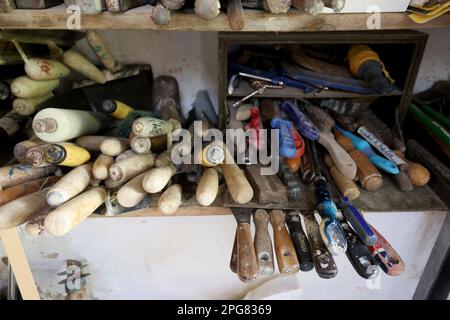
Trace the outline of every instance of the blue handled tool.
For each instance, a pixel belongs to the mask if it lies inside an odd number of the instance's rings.
[[[244,66],[235,62],[229,62],[228,66],[228,70],[229,74],[235,74],[244,73],[252,78],[257,79],[268,82],[273,85],[279,85],[281,82],[285,85],[297,88],[302,90],[306,93],[311,93],[317,90],[317,86],[309,84],[299,80],[289,78],[285,76],[278,71],[270,70],[272,71],[267,71],[259,70]]]
[[[289,118],[294,124],[302,136],[308,139],[313,141],[318,139],[319,135],[319,131],[318,130],[311,120],[292,103],[288,101],[284,101],[280,106],[281,110],[286,113]]]
[[[332,199],[329,190],[328,190],[326,181],[324,177],[320,176],[315,182],[315,190],[316,208],[322,218],[322,221],[320,225],[320,230],[322,238],[328,249],[332,255],[338,255],[345,252],[347,248],[347,242],[342,227],[337,219],[337,209],[336,205]]]
[[[355,135],[350,132],[343,129],[336,125],[336,128],[351,140],[355,148],[365,153],[369,159],[375,166],[384,171],[388,173],[396,175],[400,172],[397,166],[393,162],[382,157],[377,155],[373,150],[370,145],[367,141]]]
[[[316,144],[315,142],[311,142],[311,150],[314,170],[316,173],[316,177],[314,182],[315,188],[316,209],[322,217],[322,221],[319,228],[321,236],[330,253],[333,255],[338,255],[344,253],[347,248],[347,242],[341,225],[337,218],[337,209],[336,205],[332,199],[327,184],[326,178],[321,173],[319,158],[318,159]]]
[[[344,216],[350,223],[353,228],[356,232],[363,243],[367,245],[374,245],[378,242],[378,238],[369,225],[365,219],[356,207],[355,208],[347,197],[342,197],[339,203],[339,207],[340,207]]]
[[[278,118],[274,118],[271,122],[271,127],[274,129],[279,129],[279,152],[281,156],[288,158],[293,158],[296,154],[296,147],[291,133],[292,123],[289,121]]]
[[[371,228],[368,223],[363,216],[356,207],[354,207],[350,200],[341,193],[333,180],[330,175],[326,165],[325,166],[324,161],[320,161],[320,168],[326,178],[329,182],[329,185],[334,196],[336,202],[346,220],[350,222],[351,225],[363,243],[367,245],[373,245],[377,243],[378,239],[374,232]]]

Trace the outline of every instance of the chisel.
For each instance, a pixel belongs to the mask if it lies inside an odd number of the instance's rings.
[[[285,213],[281,210],[271,210],[270,215],[270,221],[273,228],[274,242],[275,252],[277,259],[278,268],[280,273],[294,273],[298,272],[300,268],[298,259],[296,254],[295,249],[288,232],[285,223]]]
[[[320,232],[323,240],[329,251],[333,255],[338,255],[345,252],[347,245],[346,240],[339,222],[336,218],[337,213],[337,209],[336,205],[332,199],[330,192],[328,188],[326,179],[322,174],[319,160],[316,148],[316,144],[312,140],[311,145],[312,156],[314,167],[315,167],[316,177],[314,181],[315,191],[314,191],[316,202],[316,209],[322,218],[322,221],[320,225]]]
[[[312,254],[312,257],[315,269],[319,276],[320,277],[326,279],[333,278],[338,274],[338,270],[333,257],[329,252],[322,239],[321,236],[318,223],[317,222],[313,212],[304,213],[304,220]]]
[[[258,273],[258,265],[251,230],[251,209],[241,208],[231,208],[234,216],[237,222],[236,240],[237,264],[237,273],[241,281],[246,282],[254,281],[257,277]]]
[[[269,215],[266,210],[259,209],[253,212],[253,219],[255,226],[255,230],[254,245],[256,253],[258,266],[259,270],[259,274],[264,275],[271,275],[274,271],[274,260],[272,243],[268,229]]]
[[[314,266],[312,258],[310,245],[307,237],[303,229],[301,222],[301,217],[299,212],[295,211],[290,211],[286,216],[286,223],[288,227],[292,242],[293,242],[300,265],[300,271],[308,271],[313,270]]]

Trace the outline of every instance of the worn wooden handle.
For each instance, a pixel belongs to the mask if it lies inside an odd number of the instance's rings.
[[[49,191],[47,195],[47,201],[49,205],[54,206],[58,206],[82,192],[90,183],[92,178],[92,163],[89,163],[78,167],[72,170],[67,174],[60,179]]]
[[[49,207],[44,197],[46,196],[47,190],[41,190],[24,196],[13,200],[7,203],[0,207],[0,229],[7,229],[15,227],[24,223],[30,219],[34,215]]]
[[[254,281],[258,274],[258,266],[257,259],[253,243],[253,239],[251,231],[250,224],[246,223],[239,223],[237,230],[237,251],[238,255],[237,264],[237,272],[239,277],[243,282],[247,282]]]
[[[214,168],[210,168],[205,170],[196,190],[196,198],[199,203],[203,206],[208,206],[212,204],[216,198],[218,193],[219,183],[219,177],[217,172]]]
[[[95,178],[99,180],[104,180],[108,178],[109,176],[109,170],[110,166],[114,163],[114,161],[113,157],[107,155],[101,154],[100,154],[98,158],[95,161],[92,168],[92,173]]]
[[[320,277],[325,279],[334,278],[337,274],[338,270],[333,257],[329,252],[324,243],[321,237],[320,233],[319,226],[313,214],[305,214],[304,217],[305,224],[313,258],[314,265],[317,272]]]
[[[106,139],[101,143],[100,147],[100,151],[104,154],[110,156],[116,156],[130,148],[130,144],[128,139],[116,137],[111,137]]]
[[[414,186],[420,187],[425,185],[429,182],[430,178],[430,172],[425,167],[418,163],[407,160],[404,155],[400,150],[395,150],[396,155],[398,156],[405,161],[408,165],[406,169],[406,170],[411,181]]]
[[[258,264],[259,269],[259,273],[263,275],[269,275],[273,273],[274,269],[274,262],[272,242],[270,236],[268,229],[269,216],[266,210],[258,209],[253,214],[253,220],[255,224],[255,234],[254,243]]]
[[[337,131],[336,131],[335,135],[337,143],[343,147],[343,149],[347,151],[356,164],[357,168],[357,179],[363,188],[370,191],[373,191],[378,189],[382,186],[383,182],[382,176],[378,170],[369,159],[363,152],[355,149],[350,139],[344,135]]]
[[[126,208],[130,208],[135,206],[141,202],[145,198],[146,192],[142,185],[143,180],[146,174],[146,171],[132,179],[120,188],[117,194],[117,200],[120,205]]]
[[[355,162],[350,156],[336,141],[331,133],[325,133],[321,132],[319,136],[319,141],[328,151],[334,163],[336,168],[346,177],[353,180],[356,177],[357,167]]]
[[[337,170],[328,153],[324,158],[325,162],[329,168],[329,171],[332,178],[340,192],[351,200],[358,198],[360,194],[359,190],[355,183],[350,179],[344,176],[341,172]]]
[[[165,214],[169,215],[174,213],[179,207],[181,205],[182,195],[182,189],[180,185],[179,184],[175,184],[169,187],[163,192],[158,201],[158,206],[159,210]]]
[[[230,29],[235,30],[239,30],[243,29],[245,24],[245,20],[241,0],[228,0],[227,5],[227,14],[228,22]]]
[[[102,187],[98,187],[89,190],[68,201],[52,211],[46,216],[44,223],[45,229],[51,234],[57,236],[64,235],[95,211],[106,199],[107,195],[106,191]]]
[[[280,273],[295,273],[299,271],[299,263],[298,259],[296,255],[295,249],[285,225],[285,219],[284,212],[280,210],[272,210],[270,213],[270,221],[272,225],[273,229],[274,240],[275,246],[275,251],[277,259],[277,262]]]

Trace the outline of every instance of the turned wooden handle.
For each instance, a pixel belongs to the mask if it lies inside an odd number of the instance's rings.
[[[328,151],[331,157],[336,168],[346,177],[353,180],[356,176],[357,168],[356,164],[350,156],[336,141],[331,133],[325,133],[321,132],[319,136],[319,141]]]
[[[255,232],[254,245],[256,253],[258,264],[259,269],[259,273],[263,275],[269,275],[273,273],[274,269],[274,262],[272,242],[270,236],[268,229],[269,216],[266,210],[258,209],[253,214],[253,220],[255,224]]]
[[[277,262],[280,273],[295,273],[299,271],[299,262],[296,255],[295,249],[285,225],[285,216],[283,211],[279,210],[272,210],[270,213],[270,221],[272,225],[273,229],[274,240],[275,246],[275,251],[277,259]]]
[[[429,182],[430,178],[430,172],[425,167],[418,163],[407,160],[404,155],[400,150],[395,150],[395,154],[398,156],[408,164],[406,170],[411,181],[414,186],[420,187],[425,185]]]
[[[225,155],[225,163],[220,165],[222,170],[223,175],[229,191],[234,201],[241,204],[244,204],[250,201],[253,197],[253,190],[251,186],[244,173],[234,161],[228,150],[228,148],[224,145]]]
[[[227,5],[227,14],[228,22],[230,29],[235,30],[239,30],[243,29],[245,24],[245,20],[241,0],[228,0]]]
[[[240,279],[245,282],[249,282],[255,280],[258,274],[258,266],[257,259],[253,243],[253,239],[249,223],[239,223],[237,229],[237,251],[238,255],[237,264],[237,272]]]
[[[378,170],[363,152],[355,149],[351,140],[340,132],[336,130],[335,135],[337,143],[342,146],[344,150],[346,150],[355,162],[357,166],[357,179],[363,188],[370,191],[373,191],[378,189],[382,186],[383,182],[382,176]]]
[[[342,194],[351,200],[353,200],[359,197],[360,193],[359,189],[353,181],[353,180],[349,179],[343,175],[336,168],[329,155],[327,153],[324,158],[325,162],[329,168],[330,174],[337,187]]]

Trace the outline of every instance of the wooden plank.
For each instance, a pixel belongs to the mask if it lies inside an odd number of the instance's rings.
[[[81,29],[135,29],[211,31],[233,31],[229,28],[226,14],[222,13],[217,17],[211,20],[205,20],[191,13],[177,12],[172,12],[172,20],[169,25],[157,26],[151,19],[152,6],[148,5],[136,8],[120,14],[114,14],[107,12],[97,15],[91,15],[81,14]],[[265,31],[286,32],[303,31],[368,30],[367,23],[370,14],[324,14],[317,16],[306,15],[295,11],[284,14],[272,14],[268,12],[253,10],[245,10],[245,27],[240,31]],[[66,22],[71,13],[67,13],[64,4],[43,10],[30,10],[16,9],[9,13],[0,13],[0,28],[13,29],[67,29]],[[381,28],[385,30],[440,28],[450,27],[450,14],[444,15],[425,24],[416,24],[403,13],[382,13],[381,18]]]
[[[158,207],[146,208],[142,209],[128,212],[111,216],[106,216],[102,214],[93,214],[88,218],[103,218],[116,217],[120,218],[123,217],[127,218],[132,217],[153,217],[162,216],[166,217],[173,216],[198,216],[221,215],[231,215],[232,213],[230,208],[226,207],[218,207],[182,207],[177,210],[174,214],[167,215],[159,211]]]
[[[10,228],[12,229],[0,230],[0,237],[3,243],[3,246],[14,273],[15,277],[23,299],[26,300],[41,300],[29,266],[22,244],[22,243],[16,228]]]

